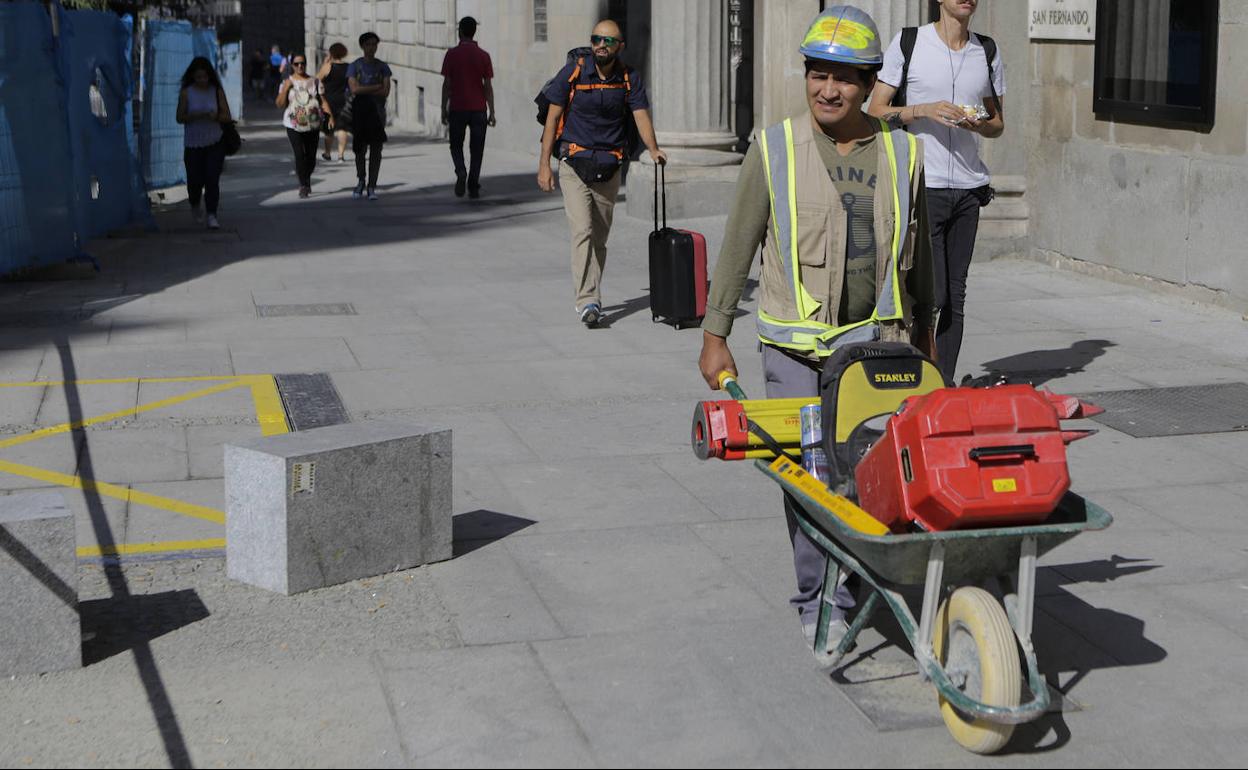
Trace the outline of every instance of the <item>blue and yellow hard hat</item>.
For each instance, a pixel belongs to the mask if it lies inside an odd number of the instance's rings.
[[[825,9],[812,23],[799,49],[803,56],[815,59],[838,62],[859,66],[881,65],[883,61],[883,52],[877,27],[869,14],[855,7],[847,5],[837,5]]]

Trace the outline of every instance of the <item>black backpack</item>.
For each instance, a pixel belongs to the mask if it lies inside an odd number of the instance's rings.
[[[577,67],[573,72],[572,77],[568,80],[569,92],[571,91],[571,85],[579,78],[580,70],[586,59],[593,60],[593,50],[588,47],[577,47],[568,51],[565,65],[576,63]],[[537,107],[536,120],[538,124],[544,127],[547,119],[551,102],[545,95],[548,89],[555,83],[557,75],[547,81],[537,95],[534,100]]]
[[[900,44],[904,59],[901,79],[892,102],[892,106],[901,107],[907,104],[906,97],[908,74],[919,29],[918,27],[904,27],[901,33]],[[974,33],[983,47],[988,69],[988,81],[994,104],[999,114],[1001,106],[999,97],[995,89],[993,63],[997,54],[997,44],[993,38],[979,33]]]
[[[883,434],[886,421],[907,397],[925,394],[949,385],[936,365],[912,345],[896,342],[849,343],[839,348],[825,361],[820,378],[822,444],[829,464],[829,485],[848,497],[855,497],[854,471],[859,461]]]

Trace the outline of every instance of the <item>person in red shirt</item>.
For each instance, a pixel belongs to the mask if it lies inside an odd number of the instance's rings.
[[[492,84],[493,72],[489,54],[480,48],[474,39],[478,24],[472,16],[466,16],[458,22],[459,44],[446,53],[442,68],[443,81],[442,96],[442,124],[449,126],[450,150],[456,173],[455,196],[462,197],[466,190],[472,199],[480,196],[480,174],[487,126],[496,125]],[[470,133],[470,168],[465,167],[463,148],[466,130]]]

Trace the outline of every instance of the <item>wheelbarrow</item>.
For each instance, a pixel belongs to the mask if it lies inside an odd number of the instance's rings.
[[[825,649],[832,616],[831,592],[849,572],[858,575],[871,591],[828,661],[832,670],[838,667],[881,601],[891,610],[913,650],[920,674],[936,688],[943,720],[953,738],[967,750],[985,755],[1004,748],[1016,725],[1038,720],[1050,706],[1049,690],[1039,670],[1032,638],[1037,558],[1083,531],[1106,529],[1113,519],[1104,509],[1069,492],[1042,525],[884,535],[869,516],[848,499],[835,494],[783,454],[774,460],[758,459],[754,463],[792,498],[798,526],[830,556],[824,582],[827,598],[821,602],[814,649]],[[921,616],[916,620],[900,588],[922,585]],[[993,594],[975,584],[995,577],[1005,592],[1003,605]],[[1021,695],[1024,674],[1031,696],[1024,702]],[[727,388],[737,399],[745,396],[733,382]],[[1026,664],[1025,673],[1020,663],[1019,649]]]
[[[943,721],[956,742],[974,753],[988,754],[1000,750],[1008,742],[1015,725],[1037,720],[1050,708],[1049,690],[1039,671],[1032,639],[1037,558],[1082,531],[1108,528],[1113,519],[1104,509],[1069,492],[1044,524],[1018,527],[880,535],[867,534],[850,524],[838,509],[854,505],[847,500],[827,493],[830,501],[807,483],[815,480],[783,456],[772,463],[757,459],[756,466],[775,481],[794,500],[797,525],[830,556],[824,583],[826,591],[838,585],[842,571],[856,574],[872,590],[833,653],[829,664],[837,668],[881,601],[891,609],[914,652],[921,676],[937,689]],[[831,594],[821,605],[814,649],[824,649],[832,616]],[[899,588],[923,585],[922,613],[917,621]],[[991,593],[974,584],[995,576],[1005,588],[1004,608]],[[1022,649],[1031,699],[1020,703],[1023,675],[1017,650]]]

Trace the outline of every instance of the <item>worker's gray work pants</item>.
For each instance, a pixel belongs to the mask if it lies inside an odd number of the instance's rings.
[[[786,493],[784,501],[787,524],[792,545],[798,592],[789,602],[800,612],[803,626],[817,621],[828,555],[807,537],[797,524],[792,501]],[[771,346],[762,345],[766,398],[792,398],[814,396],[819,395],[819,371]],[[828,599],[834,603],[833,619],[844,617],[846,611],[856,606],[852,594],[845,586],[841,584]]]

